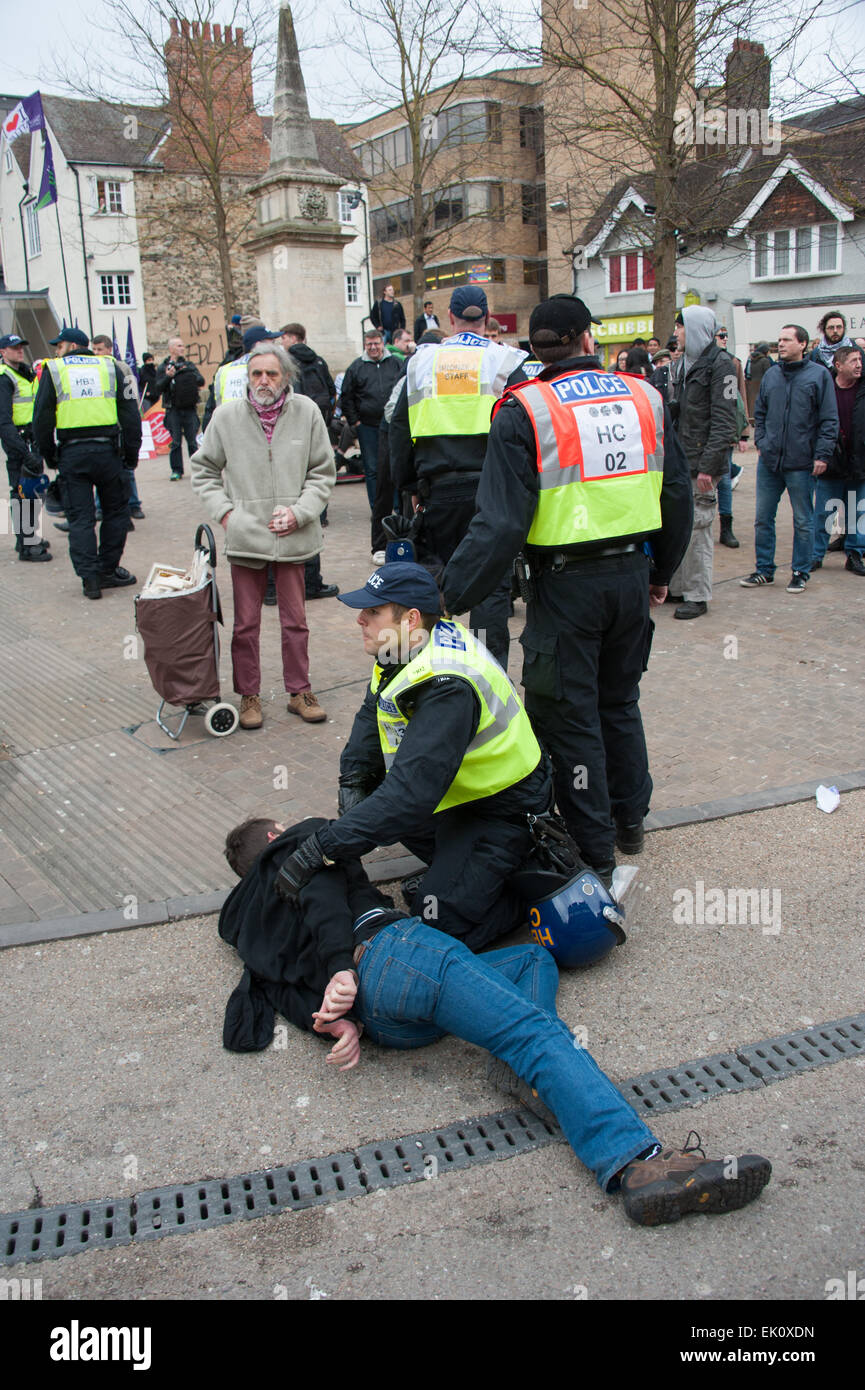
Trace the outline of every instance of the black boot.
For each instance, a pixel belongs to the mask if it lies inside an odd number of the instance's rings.
[[[739,548],[740,543],[733,533],[732,526],[732,515],[728,515],[720,514],[720,544],[730,548]]]

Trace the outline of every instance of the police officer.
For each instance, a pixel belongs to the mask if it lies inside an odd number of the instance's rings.
[[[136,468],[142,435],[137,393],[126,389],[126,377],[112,357],[96,356],[90,351],[88,338],[80,329],[64,326],[51,346],[57,346],[60,356],[45,360],[35,401],[33,428],[38,447],[49,466],[58,468],[69,530],[69,555],[87,598],[101,599],[102,590],[135,584],[135,577],[119,565],[126,539],[128,524],[127,486],[123,467]],[[103,515],[97,548],[93,486],[98,487]]]
[[[525,379],[519,367],[528,354],[504,344],[491,342],[485,335],[489,308],[484,290],[473,284],[454,289],[448,312],[453,335],[440,344],[422,345],[407,364],[406,389],[399,395],[390,424],[391,470],[397,489],[417,492],[424,510],[421,538],[424,550],[446,563],[468,530],[475,508],[475,500],[487,443],[492,408],[507,385]],[[509,649],[510,578],[503,565],[499,581],[471,610],[470,628],[487,633],[483,641],[506,669]]]
[[[11,511],[17,551],[20,561],[43,562],[53,560],[48,543],[39,539],[37,532],[37,499],[29,500],[18,494],[22,476],[37,477],[43,473],[42,460],[34,447],[32,425],[35,397],[38,383],[34,371],[26,363],[24,349],[29,342],[14,334],[0,336],[0,441],[5,452],[10,491]]]
[[[549,770],[524,709],[505,672],[465,627],[441,620],[438,588],[422,565],[394,561],[376,570],[362,589],[340,596],[340,601],[358,610],[365,651],[376,660],[372,681],[340,760],[339,818],[308,839],[287,862],[286,892],[295,894],[322,865],[362,855],[377,846],[401,842],[430,866],[425,875],[405,890],[412,912],[476,950],[525,921],[526,905],[505,882],[533,849],[528,817],[545,813],[552,799]]]
[[[493,589],[504,567],[524,548],[530,573],[523,673],[527,709],[538,737],[552,755],[557,805],[585,861],[609,884],[615,864],[614,844],[627,853],[640,852],[652,785],[637,698],[651,638],[650,607],[663,603],[669,578],[686,549],[691,525],[691,500],[687,466],[661,396],[642,379],[604,372],[595,354],[589,309],[575,296],[557,295],[535,308],[530,319],[531,348],[546,367],[536,378],[507,392],[494,416],[474,521],[442,577],[446,611],[461,613]]]

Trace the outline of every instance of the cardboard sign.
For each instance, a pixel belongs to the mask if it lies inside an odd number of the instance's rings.
[[[198,367],[209,387],[217,368],[226,352],[225,315],[222,305],[206,305],[201,307],[182,308],[178,310],[178,335],[184,343],[184,354],[188,360]]]

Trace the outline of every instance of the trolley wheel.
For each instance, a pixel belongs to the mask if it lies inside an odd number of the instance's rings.
[[[205,719],[205,724],[209,733],[217,737],[224,737],[232,733],[239,724],[239,713],[235,706],[227,702],[221,702],[212,706],[207,712]]]

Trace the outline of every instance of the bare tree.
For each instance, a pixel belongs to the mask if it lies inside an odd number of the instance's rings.
[[[276,10],[263,0],[142,0],[131,6],[124,0],[104,0],[105,43],[87,46],[56,76],[73,94],[112,104],[123,112],[137,138],[152,137],[151,163],[174,178],[171,206],[149,209],[152,228],[194,244],[210,264],[217,263],[226,313],[231,312],[236,300],[232,259],[249,228],[254,209],[246,189],[268,166],[267,146],[254,98],[254,83],[273,73]]]
[[[384,136],[367,138],[357,152],[374,187],[387,240],[393,240],[411,262],[415,314],[420,315],[426,294],[424,267],[434,253],[457,250],[466,225],[480,220],[501,221],[513,192],[504,179],[473,187],[465,182],[476,169],[475,142],[502,141],[500,113],[478,93],[465,88],[466,79],[479,74],[481,61],[476,43],[480,18],[475,8],[458,0],[349,0],[349,9],[357,22],[351,40],[362,61],[354,61],[354,91],[360,90],[355,106],[368,119],[377,110],[387,110],[401,125]]]
[[[769,111],[769,65],[790,51],[820,5],[818,0],[802,0],[778,21],[764,48],[745,37],[765,30],[765,6],[749,0],[542,0],[540,40],[525,42],[524,11],[498,21],[500,51],[543,65],[544,75],[548,191],[557,175],[576,222],[589,220],[621,179],[633,179],[651,191],[638,231],[651,257],[655,273],[654,322],[671,324],[676,302],[676,257],[685,242],[689,249],[718,230],[730,143],[773,147],[776,138]]]

